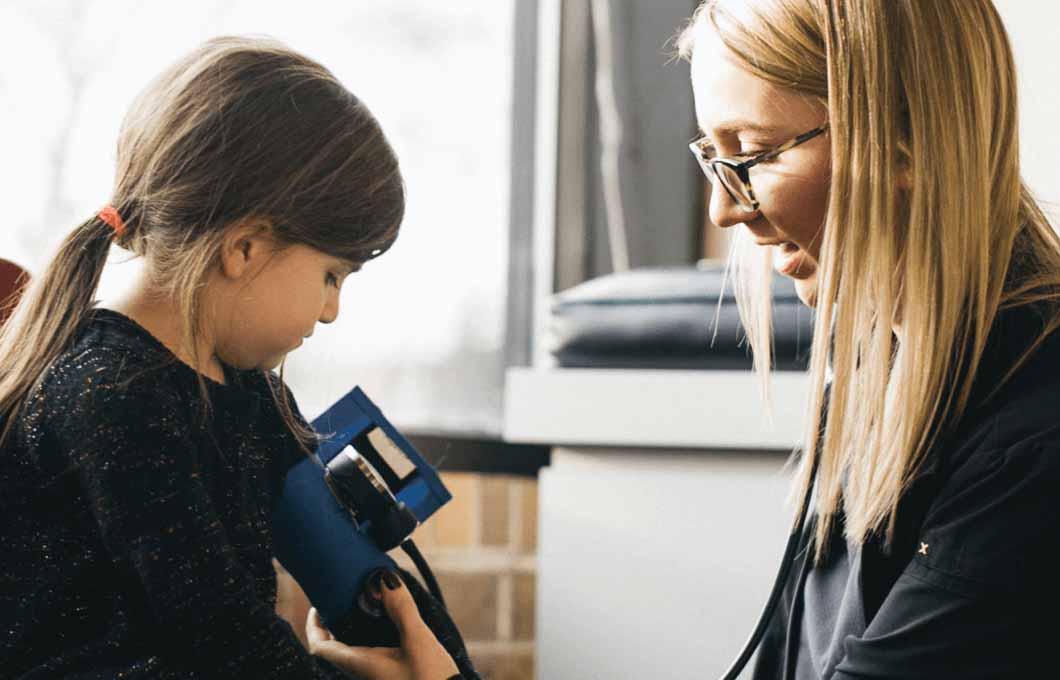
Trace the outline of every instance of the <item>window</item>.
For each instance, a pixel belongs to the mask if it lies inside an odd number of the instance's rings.
[[[398,153],[407,184],[408,206],[402,234],[391,252],[346,280],[339,321],[319,329],[287,362],[286,376],[307,416],[313,417],[355,385],[361,385],[399,426],[416,430],[500,432],[508,274],[508,230],[514,0],[441,3],[431,0],[385,0],[299,3],[222,0],[182,3],[128,3],[70,0],[9,0],[0,9],[0,89],[4,112],[0,143],[7,161],[1,171],[7,209],[0,239],[0,254],[38,269],[52,244],[105,203],[110,194],[119,121],[134,96],[160,69],[209,37],[221,34],[268,34],[326,65],[374,111]],[[136,266],[121,250],[102,283],[101,296],[128,283]]]

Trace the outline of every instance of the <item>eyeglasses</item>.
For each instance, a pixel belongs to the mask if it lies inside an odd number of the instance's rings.
[[[824,125],[802,134],[772,149],[759,153],[744,161],[715,157],[715,146],[706,141],[707,137],[702,137],[690,143],[689,147],[708,180],[713,181],[716,176],[733,201],[747,212],[755,212],[761,206],[756,198],[750,183],[749,169],[760,163],[774,159],[782,153],[822,134],[828,127],[827,121]]]

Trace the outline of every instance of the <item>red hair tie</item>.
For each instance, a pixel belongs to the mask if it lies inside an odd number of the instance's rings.
[[[117,237],[120,237],[124,234],[125,226],[117,210],[112,205],[108,205],[98,212],[98,217],[113,229]]]

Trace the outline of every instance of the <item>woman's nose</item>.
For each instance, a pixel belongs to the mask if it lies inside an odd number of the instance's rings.
[[[711,188],[709,208],[709,215],[712,223],[719,227],[726,228],[742,224],[755,216],[757,212],[748,212],[737,204],[722,185],[718,179],[714,179]]]

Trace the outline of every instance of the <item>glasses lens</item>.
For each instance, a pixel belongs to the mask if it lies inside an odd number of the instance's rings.
[[[715,173],[728,192],[730,196],[739,206],[748,211],[754,211],[754,201],[753,197],[735,169],[723,163],[713,163],[712,167]]]
[[[714,177],[714,173],[710,162],[704,156],[701,150],[695,147],[691,147],[693,155],[707,179],[713,183]]]

